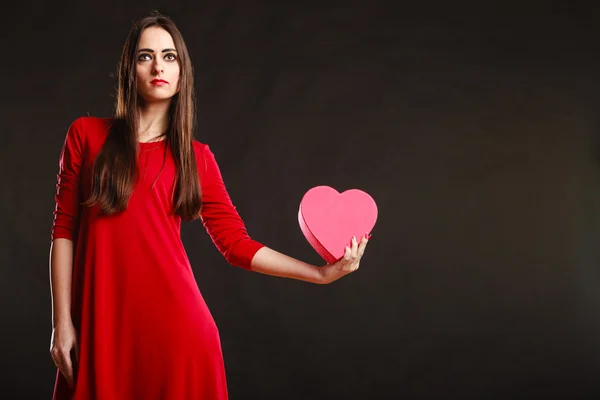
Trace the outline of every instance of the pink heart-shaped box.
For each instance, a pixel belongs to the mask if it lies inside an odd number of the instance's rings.
[[[327,263],[332,263],[343,257],[346,245],[350,245],[351,237],[356,236],[358,242],[365,233],[370,233],[376,223],[378,212],[377,205],[372,197],[365,192],[357,189],[351,189],[340,193],[329,186],[317,186],[306,192],[301,201],[298,216],[299,224],[304,235],[310,244]]]

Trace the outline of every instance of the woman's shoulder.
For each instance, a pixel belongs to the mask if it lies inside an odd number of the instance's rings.
[[[216,163],[215,157],[209,145],[194,139],[193,142],[193,146],[197,164],[200,173],[206,173],[206,171],[211,170],[211,166],[214,166]]]
[[[73,121],[72,124],[82,128],[88,129],[105,130],[110,127],[110,125],[112,122],[113,118],[107,117],[84,116],[80,116]]]
[[[208,144],[201,142],[195,139],[193,139],[193,147],[196,157],[204,157],[207,152],[211,152]]]
[[[76,132],[77,135],[87,140],[96,141],[103,141],[106,137],[113,119],[108,117],[80,116],[73,121],[69,127],[69,131]]]
[[[203,150],[209,146],[205,143],[201,142],[196,139],[194,139],[192,140],[194,148],[195,151],[202,150]]]

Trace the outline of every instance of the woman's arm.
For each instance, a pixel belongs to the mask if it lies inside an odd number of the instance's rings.
[[[74,387],[76,376],[76,366],[79,356],[79,351],[76,332],[71,317],[71,295],[73,260],[73,243],[70,239],[58,238],[51,243],[50,258],[50,273],[52,304],[52,332],[50,348],[51,357],[65,378],[70,387]]]
[[[71,323],[71,293],[73,260],[73,242],[65,238],[58,238],[53,241],[51,245],[49,266],[50,272],[52,307],[52,322],[54,328],[65,323]]]
[[[308,264],[266,247],[259,249],[254,256],[251,263],[251,267],[252,271],[274,276],[289,278],[320,284],[328,284],[358,269],[361,257],[364,253],[368,241],[367,237],[363,237],[359,245],[354,237],[351,247],[347,246],[344,256],[336,262],[322,267],[318,267]]]
[[[64,321],[71,321],[71,292],[73,265],[74,241],[78,233],[79,219],[81,211],[80,174],[83,162],[84,134],[84,118],[78,118],[70,125],[65,138],[59,160],[59,172],[57,176],[57,191],[55,195],[55,205],[54,219],[51,231],[50,271],[52,302],[52,319],[53,327]]]
[[[57,177],[57,191],[55,196],[56,204],[52,229],[49,266],[52,310],[52,332],[50,350],[52,359],[66,379],[69,385],[73,387],[75,377],[74,364],[78,356],[77,338],[71,314],[71,295],[74,249],[74,239],[77,235],[80,211],[80,192],[79,187],[81,166],[83,161],[83,145],[84,119],[80,118],[72,123],[68,130],[63,146],[59,161],[59,173]],[[73,358],[71,352],[75,353]]]
[[[226,188],[219,168],[214,155],[207,145],[199,145],[197,163],[203,196],[203,210],[201,214],[201,218],[206,229],[216,246],[230,264],[239,266],[245,269],[269,275],[301,280],[313,283],[324,284],[330,283],[357,269],[369,238],[363,237],[359,245],[354,237],[350,246],[346,246],[346,255],[336,262],[322,267],[313,266],[273,250],[250,238],[243,222],[231,200]]]
[[[195,147],[197,164],[202,194],[202,210],[200,215],[203,225],[217,248],[229,264],[241,267],[248,270],[255,253],[265,245],[250,238],[243,221],[237,211],[227,191],[218,165],[214,155],[208,146],[197,143]]]
[[[257,251],[252,260],[251,265],[251,270],[257,272],[269,275],[300,280],[313,283],[322,283],[322,276],[318,267],[308,264],[266,247],[263,247]]]

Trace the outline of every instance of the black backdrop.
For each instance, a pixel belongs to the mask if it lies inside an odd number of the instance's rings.
[[[231,399],[593,398],[600,395],[600,294],[600,181],[596,93],[598,89],[597,20],[591,9],[553,8],[548,4],[438,6],[432,3],[409,9],[394,2],[326,2],[313,6],[292,2],[84,2],[19,3],[3,18],[1,138],[0,152],[2,167],[0,282],[2,301],[0,353],[2,399],[49,399],[55,371],[49,353],[51,315],[48,276],[48,250],[59,154],[68,125],[80,115],[109,116],[112,111],[113,77],[121,47],[132,21],[156,8],[173,18],[185,36],[195,66],[200,128],[196,138],[212,146],[230,193],[252,236],[277,250],[311,263],[322,263],[301,234],[296,218],[300,198],[310,187],[323,184],[342,190],[360,187],[378,201],[380,217],[359,271],[326,287],[250,273],[227,265],[198,222],[183,224],[182,236],[201,290],[220,329]]]

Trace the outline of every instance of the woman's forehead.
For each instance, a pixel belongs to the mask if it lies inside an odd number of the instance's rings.
[[[172,36],[164,29],[160,27],[150,27],[143,30],[138,44],[138,48],[156,48],[160,49],[169,48],[175,48],[174,42]]]

